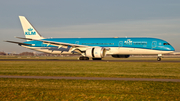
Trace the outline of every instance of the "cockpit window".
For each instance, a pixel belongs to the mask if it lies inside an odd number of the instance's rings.
[[[171,45],[168,43],[163,43],[163,45]]]

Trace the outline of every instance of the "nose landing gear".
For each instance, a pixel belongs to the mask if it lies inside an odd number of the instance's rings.
[[[157,57],[157,61],[161,61],[161,57]]]
[[[157,61],[161,61],[162,54],[158,54]]]

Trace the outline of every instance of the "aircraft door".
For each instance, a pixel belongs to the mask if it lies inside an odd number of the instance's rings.
[[[123,46],[123,41],[119,41],[118,46],[119,48]]]
[[[157,46],[157,41],[153,41],[152,44],[152,48],[156,48]]]
[[[122,46],[123,48],[123,41],[119,41],[117,51],[118,49],[118,54],[121,48]]]

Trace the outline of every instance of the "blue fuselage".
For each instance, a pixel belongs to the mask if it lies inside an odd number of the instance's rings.
[[[48,41],[61,42],[73,44],[83,45],[88,46],[92,46],[97,47],[95,46],[102,47],[119,47],[130,48],[147,49],[151,50],[168,51],[175,51],[175,50],[168,42],[161,39],[153,38],[51,38],[47,39],[42,39]],[[30,44],[34,44],[35,45],[29,47],[58,47],[56,46],[46,44],[42,44],[44,43],[40,41],[28,41],[24,43]]]

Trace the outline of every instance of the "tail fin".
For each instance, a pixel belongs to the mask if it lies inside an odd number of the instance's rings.
[[[24,16],[19,16],[20,21],[24,32],[24,34],[26,38],[39,39],[44,39],[37,31],[31,24]]]

